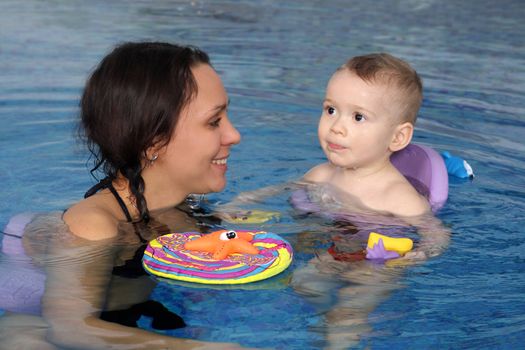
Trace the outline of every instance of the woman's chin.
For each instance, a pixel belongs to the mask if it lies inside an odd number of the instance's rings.
[[[209,187],[209,191],[207,192],[221,192],[225,188],[227,183],[226,178],[222,177],[224,178],[218,179],[216,179]]]

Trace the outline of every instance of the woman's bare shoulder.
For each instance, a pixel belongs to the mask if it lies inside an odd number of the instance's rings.
[[[68,226],[70,231],[75,235],[88,240],[100,240],[115,237],[118,231],[118,226],[119,220],[105,203],[95,196],[83,200],[75,204],[66,211],[63,216],[63,220]]]

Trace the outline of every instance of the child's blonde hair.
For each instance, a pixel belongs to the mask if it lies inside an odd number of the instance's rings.
[[[415,124],[417,116],[422,100],[422,83],[420,78],[416,71],[406,62],[387,53],[375,53],[366,55],[353,57],[337,70],[348,69],[366,82],[384,82],[388,84],[392,84],[400,90],[400,100],[402,115],[399,116],[402,122],[408,122]]]

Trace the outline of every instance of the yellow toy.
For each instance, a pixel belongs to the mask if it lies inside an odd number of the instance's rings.
[[[267,222],[271,220],[278,220],[280,216],[280,213],[271,211],[255,210],[249,210],[247,211],[242,211],[235,213],[228,213],[227,215],[223,215],[223,220],[229,223],[242,224],[261,224]]]
[[[410,251],[413,247],[413,241],[408,238],[399,238],[389,237],[375,232],[371,232],[369,236],[367,247],[367,252],[375,258],[386,258],[382,255],[389,252],[394,252],[401,256],[405,254]]]

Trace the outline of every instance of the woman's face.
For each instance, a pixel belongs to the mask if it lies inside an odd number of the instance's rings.
[[[226,184],[227,161],[230,154],[230,147],[240,142],[240,134],[231,123],[227,115],[228,97],[220,77],[210,65],[200,64],[191,69],[197,85],[197,93],[190,102],[182,111],[171,139],[167,146],[159,152],[159,158],[155,163],[155,167],[162,168],[163,184],[187,193],[205,193],[222,191]]]

